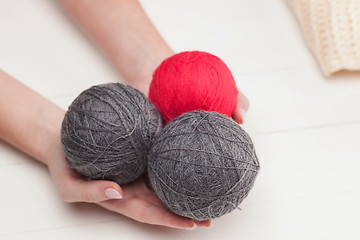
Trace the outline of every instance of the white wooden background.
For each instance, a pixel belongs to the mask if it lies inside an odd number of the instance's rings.
[[[262,168],[252,191],[239,210],[215,220],[211,229],[177,230],[141,224],[91,204],[66,204],[61,201],[46,168],[0,140],[0,239],[190,239],[360,239],[360,74],[344,74],[328,79],[323,76],[304,42],[296,20],[283,0],[231,0],[225,1],[193,0],[141,0],[143,5],[153,22],[175,51],[194,50],[208,51],[222,58],[231,69],[239,87],[250,99],[251,105],[244,127],[253,138]],[[40,93],[64,108],[83,90],[95,84],[119,81],[119,76],[108,62],[64,15],[54,1],[40,0],[0,0],[0,67]]]

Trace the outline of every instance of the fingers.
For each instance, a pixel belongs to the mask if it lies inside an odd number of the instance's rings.
[[[234,112],[232,117],[237,123],[242,124],[245,122],[246,117],[246,113],[249,107],[249,102],[248,100],[243,93],[239,91],[237,97],[237,101]]]
[[[109,181],[87,181],[80,179],[68,179],[64,181],[58,186],[60,194],[63,200],[67,202],[83,202],[96,203],[107,200],[112,199],[122,199],[123,195],[123,191],[119,185],[113,182]]]
[[[148,201],[137,198],[127,198],[121,201],[104,201],[97,204],[111,211],[116,212],[133,219],[139,222],[154,225],[164,226],[173,228],[184,229],[190,229],[196,227],[193,219],[182,217],[173,213],[168,210],[163,206],[154,205]]]
[[[211,220],[207,220],[201,221],[194,220],[194,222],[197,226],[204,227],[210,227],[212,224]]]
[[[58,191],[62,199],[66,202],[82,202],[97,203],[101,201],[112,199],[121,199],[123,196],[123,190],[117,183],[109,181],[102,180],[98,180],[88,181],[84,179],[79,175],[67,166],[66,162],[62,154],[60,158],[48,165],[51,174],[55,182]]]
[[[197,225],[195,223],[193,219],[189,219],[184,217],[179,216],[175,214],[167,212],[163,212],[165,213],[158,218],[153,219],[148,223],[152,224],[166,226],[171,228],[184,229],[192,229],[196,228]]]

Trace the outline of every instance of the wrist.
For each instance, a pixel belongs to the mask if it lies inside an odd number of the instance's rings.
[[[171,56],[175,54],[171,49],[167,49],[169,50],[164,50],[156,55],[151,58],[148,58],[147,61],[141,61],[137,63],[137,67],[134,67],[132,74],[134,74],[132,76],[128,76],[124,75],[125,80],[132,86],[137,89],[141,92],[146,96],[148,96],[148,95],[153,73],[156,69],[162,62],[162,61]]]
[[[138,76],[140,77],[136,77],[134,81],[129,83],[131,86],[135,88],[141,92],[146,96],[148,96],[150,84],[152,79],[151,76]]]
[[[48,115],[51,115],[50,119],[47,119],[44,124],[41,138],[43,139],[42,145],[38,146],[38,155],[37,159],[41,162],[48,166],[49,166],[52,160],[62,156],[58,156],[63,154],[61,139],[61,128],[63,117],[64,119],[65,111],[57,106],[51,110]]]

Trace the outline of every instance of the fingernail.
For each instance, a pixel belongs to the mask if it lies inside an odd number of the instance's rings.
[[[187,229],[189,230],[193,230],[197,228],[197,226],[194,222],[194,225],[190,228]]]
[[[105,190],[105,194],[108,198],[113,199],[122,199],[122,195],[116,190],[112,188],[106,188]]]
[[[241,109],[240,114],[241,112],[242,119],[242,123],[244,123],[246,119],[246,110],[245,109]]]

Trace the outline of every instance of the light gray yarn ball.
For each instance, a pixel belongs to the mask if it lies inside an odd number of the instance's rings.
[[[236,209],[243,199],[247,196],[253,185],[260,167],[252,142],[248,134],[236,123],[231,119],[215,112],[193,111],[182,115],[168,123],[154,143],[149,154],[148,173],[151,184],[156,193],[165,205],[173,212],[182,216],[198,220],[205,220],[219,217]]]
[[[68,165],[78,173],[90,179],[97,180],[105,179],[117,182],[119,184],[125,184],[131,182],[143,174],[146,169],[148,156],[149,151],[154,138],[161,130],[162,126],[161,118],[156,108],[144,95],[134,88],[118,83],[110,83],[101,85],[94,86],[82,92],[73,102],[69,107],[62,124],[61,139],[66,158]]]

